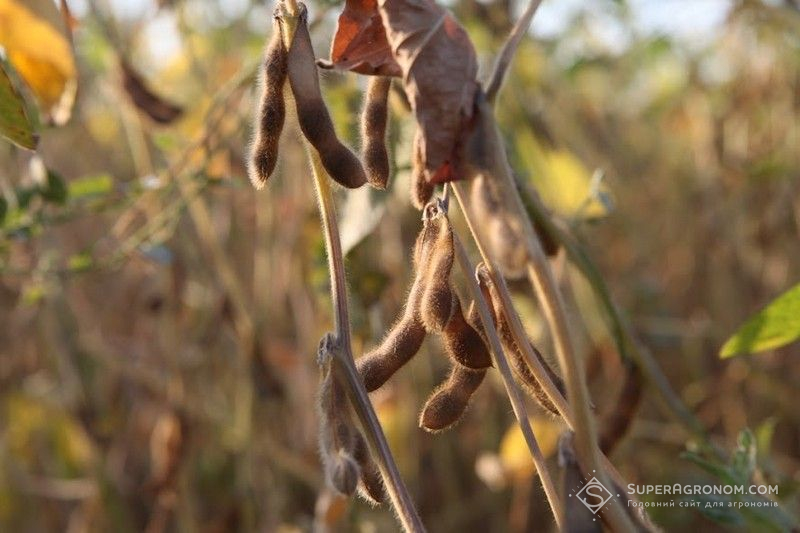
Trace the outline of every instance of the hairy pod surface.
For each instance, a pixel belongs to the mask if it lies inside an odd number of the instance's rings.
[[[453,292],[452,299],[452,312],[449,320],[442,332],[442,337],[446,352],[456,363],[474,370],[484,369],[492,366],[491,357],[482,337],[473,326],[468,323],[464,317],[458,296]]]
[[[288,52],[283,44],[279,24],[275,22],[273,36],[265,51],[263,66],[258,80],[261,94],[256,119],[255,131],[247,166],[250,179],[256,189],[262,188],[274,170],[277,162],[280,137],[285,119],[285,104],[283,91],[288,71]]]
[[[492,281],[486,268],[483,266],[478,269],[477,275],[482,291],[488,295],[491,303],[493,318],[503,346],[508,353],[509,359],[512,369],[526,391],[546,410],[559,417],[559,411],[552,402],[527,363],[525,355],[517,343],[504,313],[501,299]],[[562,395],[566,395],[563,380],[554,371],[529,338],[529,344],[535,356]]]
[[[526,275],[528,260],[527,252],[520,235],[521,231],[518,224],[504,215],[501,215],[490,219],[487,227],[488,241],[501,272],[508,279],[521,279]]]
[[[319,435],[320,453],[325,469],[327,481],[337,491],[345,495],[351,495],[355,492],[360,475],[360,469],[354,457],[359,433],[352,421],[344,392],[329,371],[321,383],[319,398],[319,410],[320,428]]]
[[[486,239],[490,255],[495,259],[504,277],[511,279],[519,279],[525,275],[528,256],[521,235],[521,229],[502,205],[499,194],[490,176],[479,173],[473,180],[471,190],[471,203],[476,217]]]
[[[323,166],[331,177],[346,188],[357,188],[366,183],[367,179],[363,166],[355,154],[338,139],[330,115],[322,97],[315,58],[306,21],[307,13],[303,13],[299,18],[293,41],[288,53],[288,78],[296,104],[297,114],[301,130],[308,141],[317,151]]]
[[[368,392],[372,392],[380,387],[419,351],[427,332],[420,315],[421,300],[425,285],[425,267],[429,264],[438,235],[437,226],[427,223],[427,219],[417,237],[413,253],[413,262],[415,277],[406,299],[401,317],[386,334],[381,344],[361,357],[356,362],[357,369]],[[431,206],[430,217],[435,217],[436,206]]]
[[[422,321],[428,331],[433,332],[441,332],[450,319],[453,308],[453,293],[450,280],[454,257],[452,229],[445,213],[441,211],[434,205],[435,211],[431,212],[430,206],[426,206],[425,211],[426,215],[425,224],[426,229],[434,234],[433,240],[424,270],[424,280],[420,306],[420,313]]]
[[[608,455],[626,434],[634,417],[641,399],[643,385],[641,371],[633,362],[627,362],[625,369],[625,380],[615,406],[603,419],[600,423],[599,445],[604,454]]]
[[[419,420],[420,427],[431,432],[442,431],[451,427],[461,419],[469,404],[471,397],[481,384],[486,374],[486,370],[472,370],[457,364],[453,364],[449,377],[441,386],[436,389],[427,401],[422,410]]]
[[[326,470],[326,474],[331,487],[343,495],[350,496],[355,493],[358,485],[360,472],[358,465],[353,457],[342,450],[338,450],[331,455]]]
[[[358,487],[359,493],[365,500],[373,505],[378,505],[382,503],[386,500],[386,495],[381,474],[379,468],[370,455],[366,441],[362,434],[359,433],[357,438],[354,457],[360,467],[361,473],[361,479]]]
[[[369,81],[361,117],[362,157],[368,182],[375,188],[381,190],[386,189],[390,172],[389,156],[386,141],[386,134],[388,118],[388,97],[391,86],[391,77],[371,76]]]
[[[434,185],[428,182],[425,162],[423,156],[421,134],[418,130],[414,136],[412,149],[413,151],[411,181],[411,202],[418,210],[422,210],[431,199],[434,191]]]
[[[389,331],[379,346],[375,348],[357,360],[356,365],[365,387],[368,392],[372,392],[378,389],[419,351],[427,332],[417,313],[413,313],[406,310],[402,317]]]

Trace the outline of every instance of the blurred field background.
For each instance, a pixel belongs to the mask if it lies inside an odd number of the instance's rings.
[[[0,141],[0,531],[307,531],[316,526],[341,531],[394,531],[392,511],[338,499],[325,489],[316,448],[317,342],[333,326],[324,248],[309,172],[293,119],[287,125],[278,174],[257,194],[248,183],[243,163],[253,105],[253,73],[271,24],[271,5],[243,0],[72,1],[74,60],[32,22],[14,42],[12,7],[45,12],[51,0],[0,2],[0,43],[19,72],[24,97],[42,125],[36,154]],[[677,393],[725,450],[732,450],[742,429],[751,428],[758,446],[757,480],[779,485],[782,510],[797,517],[800,474],[799,345],[720,361],[719,347],[751,315],[800,279],[800,8],[791,0],[582,2],[546,0],[499,99],[498,116],[515,169],[583,243],[637,334],[655,356]],[[448,368],[437,340],[428,340],[419,355],[373,398],[399,466],[430,531],[549,531],[554,525],[497,375],[479,390],[464,420],[453,430],[434,436],[417,429],[417,411]],[[339,206],[345,240],[355,351],[372,346],[394,320],[410,279],[409,251],[421,223],[407,196],[412,121],[400,98],[393,97],[391,136],[395,171],[389,193],[341,192]],[[635,422],[611,458],[632,484],[713,483],[716,478],[680,455],[698,443],[647,388]],[[623,371],[604,318],[586,282],[561,255],[553,263],[568,298],[598,413],[614,404]],[[449,6],[472,35],[485,73],[521,7],[509,0],[457,0]],[[739,512],[707,517],[700,509],[655,508],[650,515],[667,530],[770,530],[775,524]],[[355,146],[363,78],[326,72],[323,86],[339,132]],[[339,4],[316,2],[309,5],[317,55],[326,58]],[[128,72],[182,113],[159,123],[147,115]],[[548,354],[551,350],[529,288],[519,284],[514,293],[529,330]],[[552,462],[560,427],[531,405],[541,443]],[[60,99],[77,78],[77,96],[70,121],[57,127]],[[53,26],[64,26],[53,3]]]

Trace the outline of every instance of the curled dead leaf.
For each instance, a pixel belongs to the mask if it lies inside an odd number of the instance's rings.
[[[402,76],[405,92],[420,128],[420,153],[426,181],[430,184],[462,179],[459,145],[472,127],[472,114],[480,88],[477,79],[477,61],[474,47],[465,30],[448,11],[431,0],[347,0],[339,20],[331,51],[331,61],[321,63],[325,66],[371,75]]]
[[[394,58],[403,73],[404,87],[421,132],[421,149],[428,181],[432,183],[440,183],[460,179],[458,168],[457,147],[470,124],[476,97],[479,93],[480,87],[477,81],[477,62],[475,50],[465,30],[446,9],[429,0],[379,0],[378,8]]]
[[[400,67],[394,59],[377,6],[377,0],[346,0],[344,8],[338,19],[338,23],[331,49],[330,67],[370,75],[394,76],[399,77],[402,73]]]

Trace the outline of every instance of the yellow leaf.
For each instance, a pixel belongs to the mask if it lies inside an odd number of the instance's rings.
[[[16,0],[0,0],[0,44],[5,50],[10,62],[35,95],[42,108],[56,124],[64,124],[69,118],[76,91],[76,67],[71,47],[63,29],[63,20],[59,26],[56,21],[61,20],[54,4],[51,0],[26,1],[23,5]]]
[[[71,471],[82,471],[90,465],[94,457],[92,444],[85,432],[70,414],[56,407],[46,404],[38,399],[20,394],[13,394],[4,399],[4,414],[9,424],[6,436],[7,448],[12,457],[21,464],[30,465],[40,462],[54,461]]]
[[[529,174],[533,183],[546,205],[565,217],[589,219],[602,217],[608,214],[608,207],[600,199],[601,195],[609,196],[608,188],[603,183],[593,184],[593,174],[575,154],[563,148],[544,147],[530,130],[522,130],[515,136],[517,153]]]
[[[508,429],[503,438],[500,445],[499,455],[504,469],[511,478],[518,480],[527,478],[534,474],[536,470],[526,442],[518,424],[515,424]],[[531,417],[530,420],[536,439],[544,457],[548,457],[556,452],[559,435],[562,429],[559,423],[549,418],[541,417]]]

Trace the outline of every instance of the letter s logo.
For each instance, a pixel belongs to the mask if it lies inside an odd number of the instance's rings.
[[[602,486],[598,485],[587,485],[585,492],[588,501],[586,503],[592,506],[601,505],[604,500],[603,490]]]

